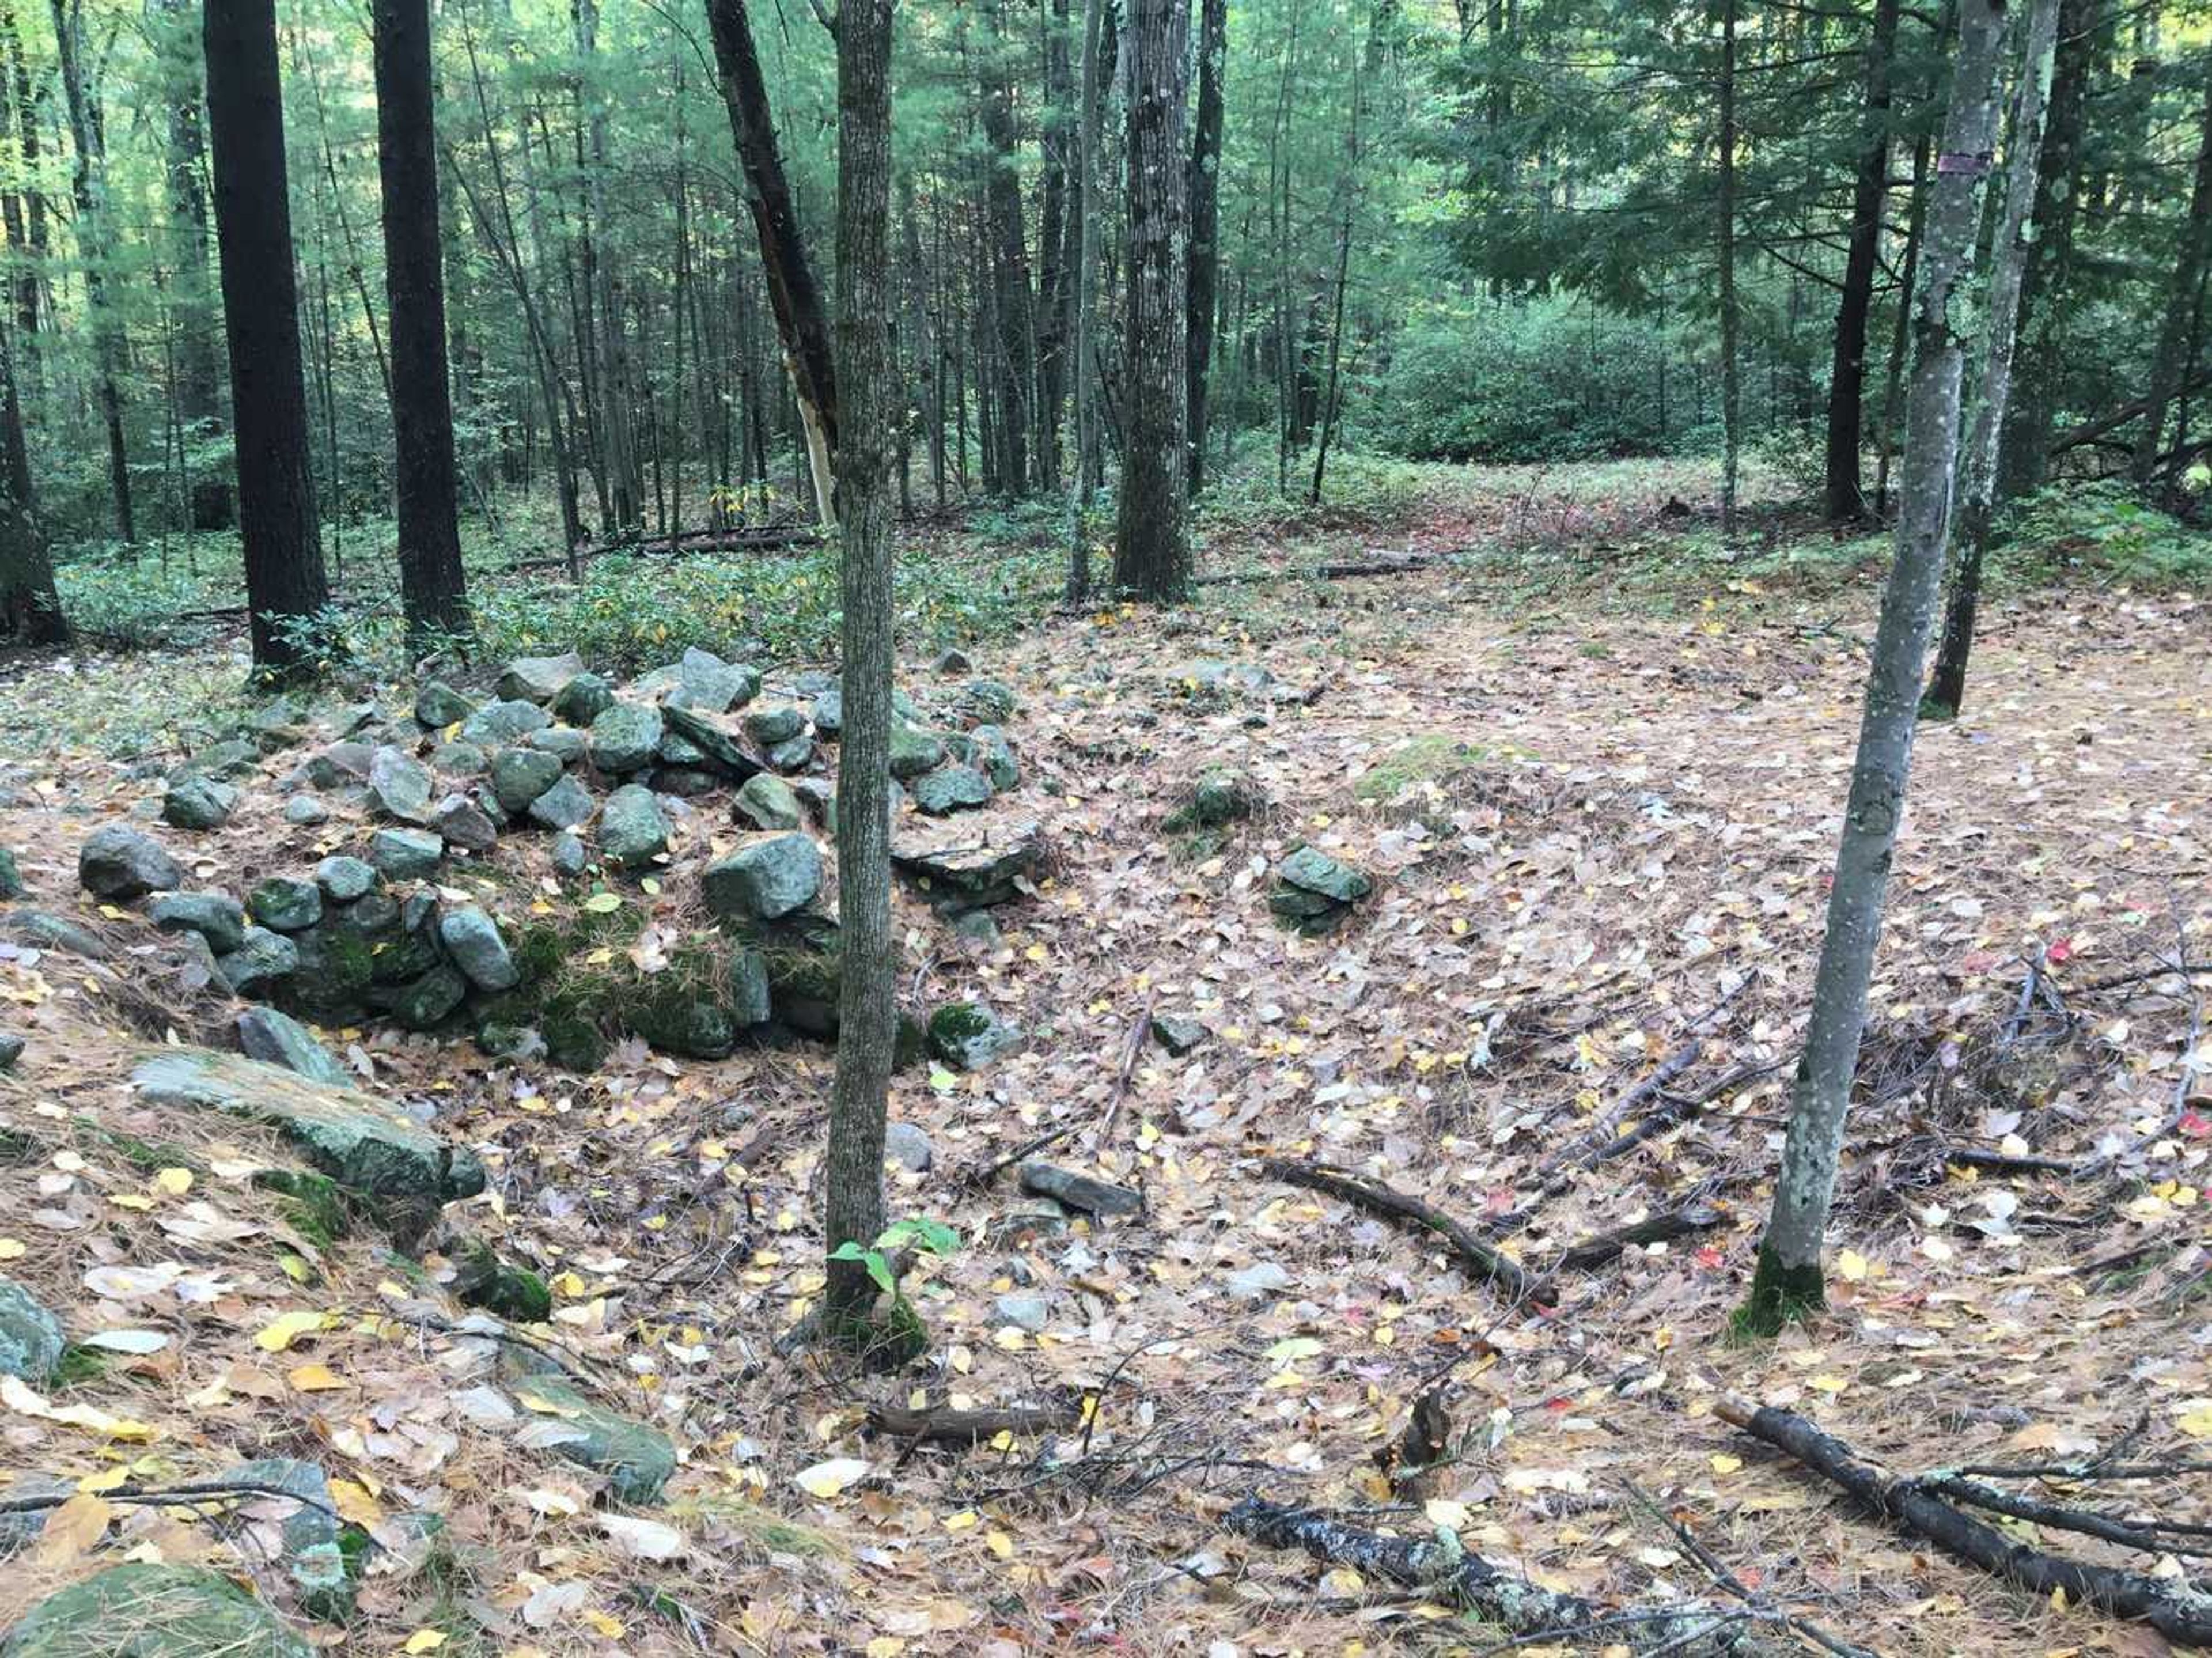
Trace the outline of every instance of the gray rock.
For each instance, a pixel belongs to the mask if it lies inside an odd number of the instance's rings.
[[[969,766],[952,764],[926,774],[915,780],[909,788],[916,808],[933,816],[941,816],[987,805],[994,794],[990,780],[983,773]]]
[[[553,700],[553,712],[571,727],[580,728],[590,726],[602,712],[615,704],[613,688],[598,674],[581,672],[573,677]]]
[[[22,897],[27,890],[13,850],[0,847],[0,902]]]
[[[489,756],[482,747],[473,743],[457,741],[438,744],[431,753],[430,762],[434,771],[442,777],[467,778],[483,775],[489,768]]]
[[[781,772],[790,773],[801,770],[811,763],[816,752],[814,739],[806,732],[801,732],[769,749],[765,756],[771,767]]]
[[[386,878],[395,880],[422,879],[434,874],[445,851],[441,837],[427,830],[386,828],[373,833],[368,847],[368,861]]]
[[[481,805],[466,794],[454,793],[443,797],[433,810],[432,826],[447,845],[474,853],[486,853],[496,847],[499,828]]]
[[[885,1155],[888,1159],[910,1172],[927,1172],[933,1164],[933,1146],[927,1133],[912,1123],[894,1122],[886,1126],[884,1142]]]
[[[1279,920],[1304,933],[1316,934],[1332,929],[1355,904],[1372,892],[1372,881],[1360,872],[1308,846],[1293,852],[1277,866],[1277,884],[1269,896],[1270,908]]]
[[[58,1318],[11,1278],[0,1274],[0,1373],[42,1386],[59,1367],[64,1345],[63,1332]]]
[[[245,909],[235,899],[224,893],[201,891],[167,893],[155,898],[147,908],[148,920],[164,932],[191,932],[203,937],[218,955],[237,950],[244,944],[246,926]]]
[[[530,1061],[547,1058],[548,1048],[543,1034],[534,1027],[489,1019],[480,1025],[475,1036],[478,1048],[489,1058],[518,1061]]]
[[[1243,773],[1224,768],[1211,768],[1199,778],[1188,801],[1171,821],[1171,827],[1220,828],[1250,817],[1263,798],[1257,786]]]
[[[521,977],[495,922],[480,908],[469,907],[445,910],[439,922],[439,938],[455,964],[473,985],[484,991],[497,992],[514,987]]]
[[[6,1658],[313,1658],[313,1650],[274,1611],[226,1575],[201,1567],[133,1562],[109,1567],[42,1599],[9,1631],[0,1649]]]
[[[999,904],[1014,897],[1041,872],[1043,847],[1042,828],[1034,818],[992,821],[979,832],[939,825],[921,833],[902,832],[895,838],[891,860],[902,873],[917,880],[932,897],[952,908],[968,909]]]
[[[746,737],[758,746],[769,748],[797,736],[805,727],[805,719],[797,708],[785,703],[753,709],[744,714],[741,723]]]
[[[476,705],[444,682],[433,680],[421,687],[413,703],[413,714],[418,724],[428,729],[436,730],[465,721],[476,710]]]
[[[19,1475],[0,1490],[0,1563],[37,1542],[52,1510],[52,1507],[24,1509],[12,1513],[6,1510],[6,1504],[35,1498],[65,1497],[76,1493],[76,1479],[57,1479],[37,1474]]]
[[[893,721],[890,736],[890,769],[893,777],[902,781],[915,778],[941,764],[945,756],[945,745],[936,735],[901,720]]]
[[[1103,1218],[1141,1213],[1144,1205],[1141,1194],[1129,1188],[1047,1163],[1032,1161],[1022,1163],[1018,1172],[1021,1188],[1035,1194],[1051,1197],[1066,1206]]]
[[[1225,1277],[1224,1286],[1231,1296],[1239,1300],[1255,1302],[1265,1299],[1267,1296],[1285,1292],[1291,1287],[1291,1275],[1280,1266],[1270,1260],[1256,1263]]]
[[[298,969],[300,957],[297,947],[290,938],[266,928],[249,926],[240,948],[216,957],[216,971],[221,981],[237,995],[249,996],[270,987]]]
[[[331,815],[329,807],[314,795],[302,793],[292,795],[286,802],[283,815],[287,823],[296,826],[311,827],[326,823]]]
[[[1003,731],[994,725],[978,726],[969,735],[974,749],[973,762],[981,769],[996,792],[1004,793],[1019,786],[1019,768],[1016,755]]]
[[[256,744],[240,738],[216,743],[195,753],[181,770],[220,778],[242,777],[258,769],[260,749]]]
[[[647,705],[617,703],[601,713],[592,724],[590,735],[590,752],[593,765],[602,773],[620,775],[641,769],[653,760],[664,735],[664,721],[659,711]]]
[[[957,647],[951,647],[943,652],[932,665],[938,672],[950,676],[967,673],[972,671],[973,664],[967,653]]]
[[[1002,948],[1006,943],[1003,932],[989,909],[965,910],[953,917],[951,924],[955,936],[993,950]]]
[[[799,803],[791,786],[778,777],[764,773],[749,779],[738,791],[733,802],[736,813],[763,831],[794,830],[802,827],[803,818]]]
[[[930,1049],[945,1063],[962,1070],[974,1070],[1018,1045],[1021,1033],[986,1005],[971,1001],[950,1003],[936,1010],[927,1023]]]
[[[326,1475],[317,1464],[288,1458],[264,1458],[236,1464],[219,1475],[222,1481],[280,1490],[302,1498],[281,1521],[279,1561],[301,1610],[319,1621],[343,1622],[352,1614],[356,1598],[339,1540],[339,1527]]]
[[[323,895],[315,880],[279,876],[261,882],[248,897],[248,908],[260,925],[280,932],[297,932],[315,926],[323,917]]]
[[[496,683],[496,693],[501,699],[525,701],[541,705],[552,702],[574,677],[586,671],[580,655],[572,649],[557,655],[514,659],[507,665]]]
[[[722,714],[748,702],[760,692],[761,675],[750,666],[729,663],[711,653],[695,647],[687,650],[678,668],[677,695],[682,706],[713,714]]]
[[[801,832],[756,840],[708,866],[702,879],[708,908],[719,917],[750,920],[771,920],[794,912],[812,900],[819,891],[824,871],[820,852],[812,839]]]
[[[115,953],[101,938],[66,918],[41,910],[20,908],[7,913],[5,918],[12,932],[40,949],[56,950],[91,960],[106,960]]]
[[[661,770],[678,769],[696,771],[710,780],[710,786],[714,785],[717,774],[702,769],[708,761],[705,752],[696,744],[672,730],[665,732],[657,751]],[[681,710],[669,708],[665,711],[664,719]]]
[[[555,835],[550,850],[551,863],[556,873],[572,877],[582,873],[588,863],[588,851],[581,837],[571,830],[564,830]]]
[[[1049,1305],[1042,1296],[1007,1292],[998,1297],[994,1303],[994,1315],[1000,1327],[1010,1326],[1030,1333],[1036,1333],[1047,1328],[1050,1321]]]
[[[563,766],[558,756],[533,749],[512,747],[500,750],[493,758],[490,771],[490,785],[500,806],[511,814],[526,812],[532,803],[562,778]]]
[[[526,746],[556,756],[566,768],[580,765],[589,756],[590,739],[586,732],[568,725],[556,725],[530,734],[525,740]]]
[[[612,792],[601,811],[597,839],[603,855],[616,866],[629,869],[647,865],[667,849],[670,826],[650,789],[632,783]]]
[[[0,1032],[0,1074],[12,1072],[26,1051],[27,1044],[25,1037],[12,1032]],[[200,941],[200,948],[204,952],[205,949],[204,941]]]
[[[339,903],[349,903],[364,896],[375,889],[380,878],[376,869],[361,859],[346,855],[335,855],[323,859],[315,867],[315,879],[328,900]]]
[[[1209,1034],[1206,1027],[1197,1020],[1170,1015],[1161,1015],[1152,1018],[1151,1029],[1153,1041],[1174,1057],[1183,1057],[1196,1048]]]
[[[372,761],[368,785],[372,803],[383,812],[403,822],[418,823],[426,821],[433,796],[434,780],[428,769],[397,747],[386,745],[377,750]]]
[[[789,786],[792,792],[805,805],[828,834],[834,835],[836,832],[836,789],[834,780],[828,778],[801,778],[792,780]]]
[[[381,1003],[393,1021],[405,1029],[420,1031],[434,1030],[445,1022],[466,999],[470,984],[465,975],[451,965],[439,964],[411,981],[379,992],[374,999]]]
[[[657,794],[686,800],[713,793],[722,786],[723,780],[713,773],[693,767],[664,765],[656,767],[650,775],[650,784]]]
[[[79,876],[82,885],[98,898],[119,902],[132,901],[153,891],[173,890],[185,884],[185,871],[169,854],[147,835],[120,824],[110,823],[94,830],[83,842],[79,857]]]
[[[842,688],[833,682],[814,693],[812,707],[812,722],[817,733],[826,738],[835,738],[842,733]]]
[[[960,703],[962,710],[985,724],[1001,725],[1016,711],[1018,701],[1011,689],[999,682],[985,678],[969,681],[961,692]]]
[[[460,734],[461,740],[488,749],[519,743],[532,733],[546,728],[553,722],[545,709],[531,701],[509,699],[489,703],[465,721]]]
[[[338,788],[367,782],[375,750],[366,743],[348,739],[332,744],[302,763],[299,772],[305,783],[318,789]]]
[[[668,741],[664,740],[659,756],[669,763],[682,764],[705,762],[741,780],[761,770],[759,763],[744,751],[731,736],[709,718],[691,709],[669,706],[663,709],[669,739],[679,738],[694,750],[692,759],[682,759],[671,751]]]
[[[544,1412],[535,1418],[531,1442],[574,1464],[601,1473],[607,1478],[610,1494],[623,1503],[647,1504],[657,1502],[677,1463],[675,1444],[660,1430],[611,1411],[562,1378],[542,1375],[531,1376],[517,1388],[532,1410]]]
[[[161,820],[177,828],[198,831],[212,829],[226,823],[235,809],[240,797],[237,788],[198,774],[183,776],[165,793],[161,811]]]
[[[588,791],[572,776],[565,775],[531,802],[527,815],[540,826],[555,830],[575,828],[591,817],[594,805]]]
[[[337,1086],[351,1086],[355,1080],[349,1070],[300,1022],[272,1008],[257,1005],[242,1013],[236,1023],[241,1049],[250,1059],[279,1066],[313,1081]]]

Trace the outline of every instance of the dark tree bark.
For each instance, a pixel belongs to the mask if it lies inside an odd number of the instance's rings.
[[[216,319],[211,282],[200,55],[181,0],[163,0],[161,50],[169,84],[166,162],[168,199],[176,249],[175,307],[179,327],[175,361],[175,403],[185,443],[189,524],[196,532],[228,531],[235,521],[231,482],[225,470],[210,476],[191,463],[190,447],[218,440],[225,428]]]
[[[1069,159],[1075,147],[1076,113],[1069,52],[1069,0],[1053,0],[1044,47],[1044,86],[1047,115],[1039,197],[1039,272],[1036,301],[1037,375],[1038,390],[1036,473],[1040,489],[1050,490],[1060,483],[1060,430],[1071,329],[1072,272],[1075,238],[1070,228]]]
[[[746,185],[747,203],[756,227],[770,301],[802,418],[806,423],[817,495],[825,520],[832,512],[832,478],[842,431],[830,337],[822,294],[806,256],[799,218],[782,164],[759,57],[744,0],[709,0],[708,8],[722,88]]]
[[[1723,39],[1718,92],[1719,102],[1717,209],[1718,221],[1717,279],[1723,391],[1723,465],[1721,505],[1723,536],[1734,533],[1741,446],[1741,403],[1740,351],[1741,320],[1736,275],[1737,114],[1738,0],[1723,0]]]
[[[1186,594],[1193,574],[1187,520],[1188,488],[1187,335],[1188,226],[1185,140],[1189,0],[1129,0],[1122,50],[1126,56],[1128,243],[1122,458],[1114,571],[1115,588],[1140,600],[1172,601]]]
[[[1001,0],[993,0],[988,9],[991,39],[981,76],[981,115],[987,147],[985,191],[1002,392],[999,472],[1000,487],[1011,496],[1025,495],[1030,485],[1027,440],[1030,425],[1034,372],[1031,283],[1017,159],[1017,136],[1006,55],[1010,48]]]
[[[1187,363],[1189,482],[1194,495],[1203,487],[1207,413],[1208,383],[1218,303],[1219,167],[1223,144],[1224,106],[1222,79],[1226,34],[1226,0],[1200,0],[1196,109],[1188,185],[1190,220],[1188,295],[1187,314]]]
[[[390,317],[398,542],[403,601],[410,642],[422,649],[437,635],[461,634],[468,629],[468,611],[458,530],[458,493],[447,348],[428,0],[374,0],[373,22],[386,286]]]
[[[48,248],[45,196],[36,186],[41,149],[36,101],[13,3],[0,3],[0,46],[5,49],[10,128],[16,143],[25,176],[21,189],[25,247],[29,255],[15,278],[14,296],[17,325],[27,352],[33,348],[41,318],[40,272]]]
[[[896,944],[891,928],[890,831],[893,653],[890,438],[896,383],[888,325],[895,295],[888,239],[892,0],[842,0],[838,13],[837,346],[847,419],[838,470],[844,724],[840,743],[837,793],[839,917],[842,962],[837,1056],[828,1131],[824,1219],[827,1246],[871,1245],[883,1229],[882,1169],[889,1082],[896,1041]],[[887,1329],[857,1316],[874,1299],[875,1287],[861,1263],[830,1260],[825,1310],[831,1335],[846,1345],[902,1361],[912,1354],[908,1327]]]
[[[15,368],[12,330],[0,325],[0,635],[29,645],[66,644],[70,635],[58,593],[49,550],[36,510]]]
[[[290,222],[274,0],[206,0],[204,26],[216,229],[232,387],[239,499],[253,660],[263,674],[283,678],[312,668],[280,623],[313,616],[330,598],[315,516]]]
[[[2204,57],[2205,87],[2201,115],[2200,139],[2189,215],[2180,228],[2179,257],[2169,286],[2142,422],[2130,461],[2130,477],[2138,489],[2149,489],[2159,466],[2168,405],[2178,397],[2191,363],[2185,348],[2208,261],[2212,259],[2212,51]]]
[[[1826,517],[1832,522],[1853,521],[1869,515],[1861,470],[1866,349],[1881,236],[1890,151],[1889,123],[1899,0],[1877,0],[1867,56],[1863,141],[1855,182],[1850,236],[1836,322],[1826,426],[1825,493]]]

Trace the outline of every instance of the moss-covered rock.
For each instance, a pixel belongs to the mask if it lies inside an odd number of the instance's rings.
[[[64,1343],[61,1327],[56,1316],[13,1279],[0,1274],[0,1373],[43,1385],[55,1374],[61,1363]]]
[[[478,1308],[511,1323],[538,1323],[549,1319],[553,1303],[549,1286],[539,1274],[502,1260],[489,1245],[473,1237],[457,1247],[454,1254],[455,1272],[450,1286],[455,1297],[465,1305]]]
[[[623,1503],[642,1504],[657,1502],[677,1465],[675,1445],[658,1429],[617,1412],[592,1400],[562,1378],[540,1375],[526,1378],[513,1388],[518,1401],[540,1418],[531,1442],[571,1462],[605,1475],[611,1495]]]
[[[130,1562],[114,1566],[48,1596],[32,1608],[0,1643],[0,1658],[312,1658],[312,1649],[272,1609],[228,1576],[203,1568]]]

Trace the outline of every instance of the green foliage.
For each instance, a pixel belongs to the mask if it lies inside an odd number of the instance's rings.
[[[2212,583],[2212,537],[2164,512],[2143,504],[2118,482],[2056,484],[2040,492],[2012,516],[1991,561],[1995,571],[2018,581],[2048,581],[2088,577],[2144,587],[2203,587]]]
[[[914,1217],[890,1224],[867,1248],[849,1239],[829,1254],[830,1260],[861,1262],[870,1278],[886,1294],[900,1296],[890,1256],[910,1244],[917,1252],[945,1256],[956,1253],[962,1241],[957,1230],[941,1222]]]

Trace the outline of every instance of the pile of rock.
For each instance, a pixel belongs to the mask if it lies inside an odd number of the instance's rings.
[[[1276,884],[1269,896],[1270,909],[1280,921],[1305,936],[1320,936],[1334,930],[1372,890],[1372,881],[1364,873],[1312,847],[1304,846],[1291,853],[1276,867]]]

